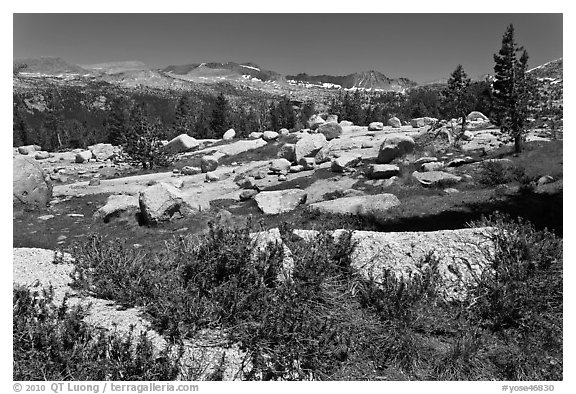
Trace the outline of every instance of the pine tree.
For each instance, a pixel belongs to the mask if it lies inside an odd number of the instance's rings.
[[[365,116],[362,109],[362,101],[360,93],[357,89],[351,97],[348,93],[344,96],[343,109],[343,119],[352,121],[354,124],[359,125],[364,123]]]
[[[201,111],[196,119],[194,126],[195,131],[193,136],[197,138],[210,138],[213,136],[210,124],[211,123],[209,118],[206,114],[206,111]]]
[[[461,135],[464,133],[466,124],[466,114],[471,110],[471,96],[469,90],[470,80],[464,70],[462,65],[458,65],[451,75],[448,81],[448,87],[446,91],[447,101],[450,111],[454,117],[462,117]]]
[[[42,143],[43,148],[51,151],[63,148],[63,142],[61,136],[63,117],[63,108],[57,92],[53,91],[47,94],[45,98],[46,105],[45,116],[42,125],[45,134]]]
[[[515,152],[519,153],[522,148],[521,144],[528,112],[529,92],[526,73],[527,69],[528,55],[525,49],[518,46],[515,41],[514,36],[514,26],[510,24],[502,40],[502,46],[498,54],[494,54],[495,68],[495,79],[493,84],[494,112],[496,116],[495,122],[501,126],[502,131],[509,133],[514,140]]]
[[[250,107],[247,115],[246,122],[246,132],[259,131],[260,131],[261,125],[257,114],[254,108]]]
[[[161,151],[163,134],[161,124],[156,120],[149,120],[149,110],[143,102],[135,106],[130,114],[129,127],[123,147],[125,152],[132,160],[135,163],[141,164],[144,169],[148,168],[152,169],[155,164],[162,165],[169,164],[170,158]]]
[[[210,123],[210,127],[213,136],[220,136],[228,129],[229,125],[228,113],[229,111],[229,104],[223,93],[220,93],[217,97],[214,107],[212,111],[212,115]]]
[[[329,113],[332,114],[337,115],[339,119],[344,120],[344,119],[342,100],[343,102],[341,94],[340,96],[336,96],[332,97],[331,102],[329,108]],[[310,116],[315,112],[312,112],[306,121],[307,120],[311,117]]]
[[[111,144],[120,145],[124,144],[126,141],[126,136],[130,127],[130,106],[127,100],[122,97],[115,97],[111,100],[110,109],[107,115],[105,126],[108,134],[108,140]]]
[[[20,112],[19,105],[14,103],[13,108],[13,146],[30,145],[29,136],[28,127]]]
[[[180,98],[177,104],[175,112],[175,118],[172,130],[173,130],[173,136],[177,136],[181,134],[192,134],[192,125],[193,121],[192,116],[192,107],[189,96],[185,94],[180,97]]]
[[[270,123],[272,130],[278,130],[282,128],[293,129],[295,126],[296,120],[296,116],[294,110],[290,101],[287,97],[283,97],[278,103],[271,102],[269,111]]]

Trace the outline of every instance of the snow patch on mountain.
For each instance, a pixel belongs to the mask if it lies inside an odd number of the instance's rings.
[[[241,65],[240,66],[242,67],[252,69],[258,71],[262,71],[259,68],[251,66]]]

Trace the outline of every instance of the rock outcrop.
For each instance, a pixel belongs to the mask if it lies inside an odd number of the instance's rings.
[[[254,198],[262,212],[266,214],[278,214],[288,212],[293,210],[298,206],[306,202],[307,194],[303,190],[297,189],[287,189],[289,190],[268,191],[264,191],[257,194]]]
[[[409,280],[437,263],[437,271],[441,278],[439,292],[441,297],[447,300],[461,299],[468,286],[475,284],[474,280],[487,266],[487,261],[493,253],[494,247],[489,238],[492,228],[469,228],[471,229],[448,230],[425,232],[396,232],[388,233],[365,231],[354,231],[350,234],[353,247],[351,255],[351,264],[365,278],[371,278],[377,283],[382,283],[390,272],[398,278]],[[306,241],[311,241],[319,234],[315,230],[294,230],[294,235]],[[336,230],[333,234],[336,240],[348,233],[344,230]]]
[[[382,214],[386,211],[393,207],[400,205],[400,201],[395,195],[386,193],[382,194],[361,196],[343,197],[332,200],[314,203],[309,205],[309,209],[327,213],[350,214],[361,216],[370,216]]]
[[[52,184],[49,177],[44,172],[41,167],[32,157],[20,156],[13,157],[13,205],[22,207],[26,209],[36,209],[45,207],[52,197]]]

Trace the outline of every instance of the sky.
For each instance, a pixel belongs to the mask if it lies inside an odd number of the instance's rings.
[[[286,74],[298,73],[340,75],[369,70],[379,71],[390,77],[406,77],[421,83],[447,77],[460,63],[471,77],[493,72],[493,54],[498,51],[507,25],[513,23],[517,42],[526,48],[530,56],[529,65],[535,66],[563,56],[562,14],[379,14],[13,14],[13,58],[57,56],[73,64],[90,64],[110,61],[139,60],[152,67],[216,61],[254,62],[263,68]]]

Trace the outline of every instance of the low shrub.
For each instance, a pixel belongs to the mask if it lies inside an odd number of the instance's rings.
[[[13,379],[18,381],[43,380],[145,380],[174,380],[180,372],[180,356],[173,356],[171,348],[167,348],[155,353],[151,342],[144,333],[136,337],[132,332],[125,336],[104,332],[93,327],[84,322],[85,310],[80,307],[69,308],[65,299],[61,305],[54,305],[53,300],[53,293],[52,289],[44,290],[41,294],[22,287],[15,287],[13,291]]]
[[[481,165],[481,169],[480,176],[478,180],[481,184],[488,186],[495,186],[508,183],[510,180],[510,178],[505,165],[500,162],[494,161],[484,161]]]
[[[509,380],[561,380],[562,372],[562,337],[563,273],[562,240],[548,230],[538,231],[528,222],[520,218],[515,220],[500,214],[496,214],[475,224],[482,227],[489,226],[494,229],[488,237],[494,246],[494,253],[487,253],[489,264],[470,291],[467,319],[472,323],[504,337],[508,344],[509,360],[507,368]]]
[[[496,229],[489,237],[495,249],[488,253],[489,267],[468,290],[468,298],[448,302],[438,296],[441,284],[438,261],[430,254],[417,263],[418,271],[409,276],[401,276],[390,270],[380,282],[360,275],[351,264],[350,253],[354,247],[349,231],[335,238],[331,232],[322,232],[309,242],[293,236],[289,224],[280,226],[281,236],[292,253],[286,256],[280,244],[272,242],[266,248],[256,249],[250,233],[251,225],[240,229],[211,226],[209,232],[197,238],[180,237],[166,243],[164,250],[143,254],[122,243],[94,239],[76,250],[76,285],[96,295],[143,307],[156,329],[174,342],[193,337],[200,328],[221,329],[247,353],[252,367],[245,375],[245,379],[278,380],[379,379],[397,375],[409,379],[442,380],[556,380],[562,378],[562,240],[547,231],[536,231],[529,223],[497,215],[473,225]],[[288,279],[280,274],[284,266],[292,266]]]

